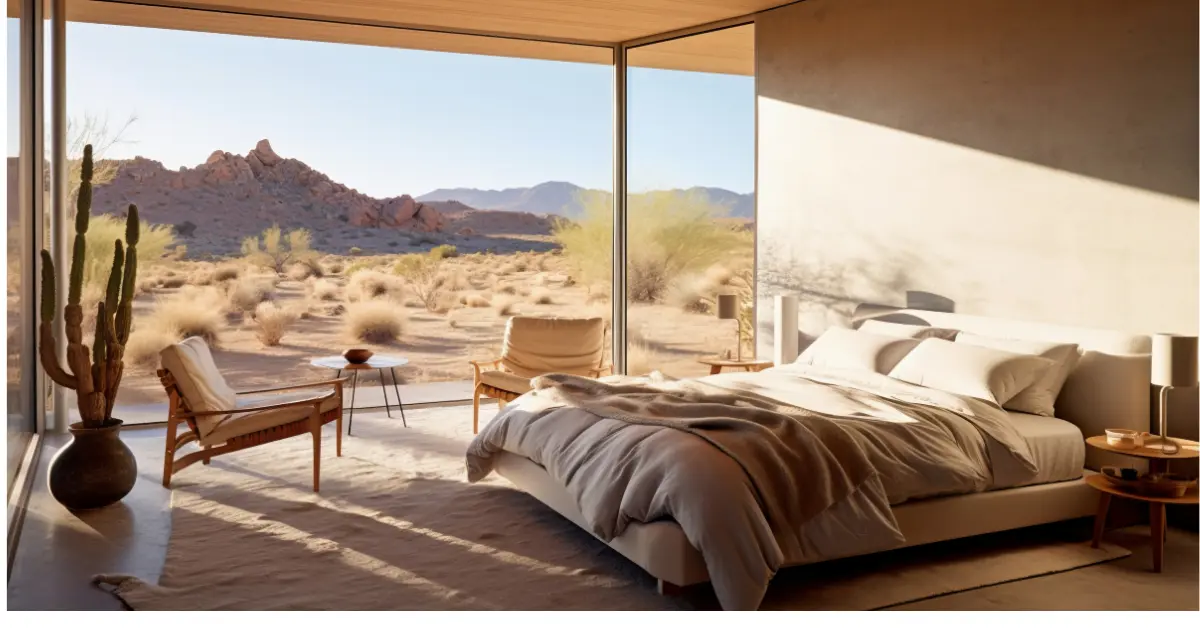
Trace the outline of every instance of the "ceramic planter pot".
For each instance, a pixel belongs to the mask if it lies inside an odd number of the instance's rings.
[[[58,502],[72,510],[83,510],[101,508],[115,503],[125,497],[132,489],[137,479],[137,467],[134,455],[119,437],[122,421],[114,420],[111,425],[97,428],[84,428],[81,423],[74,423],[69,427],[73,440],[58,452],[50,463],[48,484],[51,493]]]

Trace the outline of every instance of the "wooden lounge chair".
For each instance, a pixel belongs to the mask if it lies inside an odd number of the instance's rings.
[[[311,434],[313,439],[313,491],[319,492],[321,429],[325,423],[336,422],[336,455],[341,457],[342,431],[342,386],[346,378],[240,392],[231,389],[216,367],[207,344],[202,339],[191,337],[160,352],[162,368],[157,372],[170,400],[162,485],[169,488],[172,475],[198,461],[208,464],[212,457],[304,434]],[[182,446],[195,440],[203,449],[175,458]],[[186,423],[188,430],[177,435],[179,423]],[[264,394],[300,390],[293,394]]]
[[[611,366],[603,366],[607,324],[603,318],[547,318],[516,316],[508,319],[501,356],[489,360],[469,361],[474,370],[474,391],[473,396],[474,432],[478,433],[480,396],[498,399],[502,405],[531,390],[530,381],[533,377],[550,373],[565,373],[594,377],[611,373]]]

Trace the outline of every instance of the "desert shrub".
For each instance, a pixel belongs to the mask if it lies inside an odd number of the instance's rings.
[[[88,230],[85,237],[86,245],[86,254],[84,260],[84,284],[103,290],[107,283],[111,269],[116,240],[125,241],[126,219],[106,213],[90,216]],[[144,272],[159,264],[174,241],[174,236],[171,227],[166,225],[155,225],[142,221],[138,245],[139,272]]]
[[[515,312],[516,301],[510,297],[501,296],[494,299],[491,305],[498,316],[511,316]]]
[[[428,255],[418,254],[407,254],[399,257],[393,267],[393,273],[403,278],[414,295],[427,309],[431,310],[435,308],[440,290],[438,282],[438,270],[441,262]]]
[[[390,343],[402,336],[406,322],[401,310],[391,303],[384,301],[363,301],[347,306],[344,322],[346,334],[349,340],[378,344]]]
[[[703,271],[718,261],[741,255],[752,256],[752,234],[721,220],[727,209],[696,194],[680,196],[676,193],[649,193],[629,196],[628,275],[629,298],[636,302],[659,301],[666,297],[669,286],[680,277]],[[584,193],[580,199],[584,209],[581,218],[574,222],[561,221],[555,225],[554,234],[579,279],[589,285],[607,284],[611,277],[613,227],[611,205],[607,197],[597,193]]]
[[[333,303],[326,305],[323,309],[323,314],[327,316],[339,316],[345,313],[347,307],[342,303]]]
[[[170,289],[179,288],[189,283],[186,277],[175,275],[177,276],[167,276],[160,279],[159,284],[161,287]]]
[[[458,257],[458,252],[455,245],[445,244],[434,246],[429,253],[429,256],[437,260]]]
[[[403,287],[400,281],[393,276],[373,270],[365,270],[353,274],[348,282],[346,291],[347,297],[351,302],[364,301],[375,299],[388,299],[399,301],[403,299]]]
[[[666,302],[681,309],[682,311],[703,314],[711,313],[714,309],[714,286],[706,276],[694,275],[690,275],[680,278],[671,285],[666,298]]]
[[[351,256],[357,256],[362,254],[362,248],[355,246],[349,247],[348,254]]]
[[[192,337],[200,337],[211,346],[218,346],[224,322],[222,297],[218,291],[212,288],[186,289],[178,294],[158,301],[149,315],[145,326],[138,329],[155,330],[168,335],[177,340]]]
[[[531,297],[534,303],[540,305],[550,305],[554,303],[552,296],[548,291],[542,290],[538,290],[532,293]]]
[[[280,226],[276,225],[265,229],[260,236],[252,236],[243,240],[242,252],[247,262],[253,265],[270,269],[281,275],[290,264],[312,260],[317,254],[311,250],[311,233],[306,229],[295,229],[284,234]]]
[[[307,266],[300,264],[294,264],[289,266],[286,272],[288,278],[295,281],[303,281],[313,275]]]
[[[509,295],[514,295],[517,293],[517,289],[513,285],[509,284],[505,284],[500,286],[495,289],[498,293]]]
[[[327,271],[332,274],[338,274],[342,273],[345,267],[340,261],[335,261],[327,264]]]
[[[146,294],[154,291],[157,287],[157,279],[139,279],[136,286],[136,294]]]
[[[333,282],[325,279],[320,279],[313,283],[310,289],[312,298],[321,301],[334,301],[338,300],[339,286]]]
[[[481,294],[466,294],[461,296],[459,302],[468,307],[476,308],[489,307],[491,303],[490,299]]]
[[[273,297],[271,286],[268,282],[251,277],[247,277],[230,284],[227,293],[229,310],[246,313],[255,311],[260,303],[269,300]]]
[[[238,278],[240,274],[240,269],[235,265],[222,265],[213,270],[212,278],[213,282],[218,283],[233,280]]]
[[[434,302],[432,307],[426,306],[431,312],[438,314],[445,314],[455,309],[465,306],[464,295],[458,295],[454,293],[444,292],[437,292],[433,300]],[[417,301],[416,305],[421,306],[425,306],[424,302]]]
[[[213,284],[213,273],[211,270],[203,269],[198,269],[190,274],[187,279],[187,284],[198,286],[207,286]]]
[[[440,273],[435,280],[436,288],[451,291],[460,291],[469,289],[471,286],[464,272],[460,270],[454,270],[452,271]]]
[[[297,273],[303,272],[304,276],[300,279],[305,279],[309,277],[313,277],[320,278],[325,276],[325,269],[319,260],[313,255],[300,260],[289,270],[293,270],[297,267],[301,267],[304,271],[294,271]]]
[[[273,302],[263,302],[258,305],[254,315],[255,331],[256,336],[264,346],[275,346],[279,344],[289,327],[295,322],[298,317],[297,313],[277,307]]]
[[[124,363],[128,366],[139,369],[155,369],[159,363],[159,355],[162,350],[178,340],[170,333],[157,328],[135,329],[130,334],[126,344],[123,356]]]

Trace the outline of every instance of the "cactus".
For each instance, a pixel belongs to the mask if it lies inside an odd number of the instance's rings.
[[[128,206],[125,243],[117,241],[104,299],[97,304],[96,328],[91,350],[83,342],[81,294],[86,256],[86,234],[91,211],[93,166],[92,145],[87,145],[84,150],[81,180],[78,196],[74,239],[67,302],[63,312],[67,343],[65,368],[60,361],[52,326],[56,316],[56,271],[48,251],[42,250],[42,302],[40,310],[40,359],[46,373],[56,384],[76,390],[80,416],[84,427],[101,427],[111,423],[113,407],[123,373],[123,352],[130,333],[137,266],[137,246],[140,224],[136,205]]]

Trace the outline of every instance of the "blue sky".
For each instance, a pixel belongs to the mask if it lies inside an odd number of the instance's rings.
[[[112,149],[110,157],[146,156],[173,168],[201,164],[214,149],[244,154],[260,139],[268,137],[279,155],[298,158],[341,182],[374,196],[420,194],[439,187],[513,188],[555,179],[607,190],[611,185],[612,68],[605,66],[73,23],[68,28],[68,116],[77,119],[89,113],[118,124],[133,113],[138,119],[125,136],[132,142]],[[634,68],[629,75],[630,186],[634,191],[705,185],[745,192],[753,191],[753,78]],[[8,33],[14,37],[16,20],[10,19]]]

